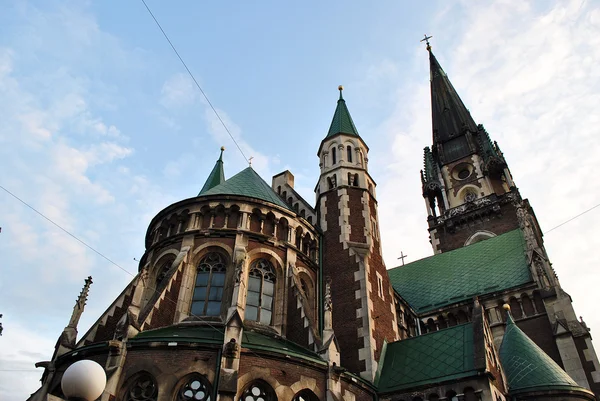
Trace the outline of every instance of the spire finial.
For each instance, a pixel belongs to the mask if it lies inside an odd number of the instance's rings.
[[[220,151],[221,151],[219,159],[219,161],[222,161],[223,152],[225,151],[225,146],[221,146]]]
[[[78,297],[68,326],[69,327],[77,328],[77,325],[82,314],[89,294],[90,285],[92,284],[92,276],[87,276],[89,278],[85,279],[83,288]]]
[[[342,92],[344,88],[342,87],[344,86],[340,85],[339,84],[338,89],[340,92],[340,98],[338,99],[343,100]]]
[[[425,42],[426,44],[426,49],[429,51],[431,51],[431,46],[429,40],[430,38],[431,40],[432,36],[428,36],[427,34],[424,34],[424,38],[419,41],[421,42]]]

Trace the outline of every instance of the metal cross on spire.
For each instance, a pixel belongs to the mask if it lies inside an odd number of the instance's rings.
[[[424,34],[424,38],[419,41],[421,42],[425,42],[426,44],[426,48],[428,51],[431,50],[431,46],[429,40],[430,38],[431,40],[432,36],[428,36],[427,34]]]
[[[409,255],[404,255],[402,251],[401,252],[401,256],[396,259],[401,259],[402,261],[402,266],[406,265],[405,264],[404,259]]]

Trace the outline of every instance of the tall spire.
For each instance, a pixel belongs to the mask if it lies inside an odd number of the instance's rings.
[[[209,175],[205,183],[197,196],[203,195],[207,191],[216,186],[224,182],[225,182],[224,170],[223,166],[223,162],[222,158],[225,148],[226,147],[222,146],[220,155],[213,169]]]
[[[349,112],[342,94],[343,88],[342,84],[338,88],[340,93],[339,98],[332,122],[327,136],[328,137],[341,133],[357,136],[359,136],[358,132],[354,124]]]
[[[434,145],[438,143],[444,143],[454,138],[464,135],[468,132],[475,134],[477,131],[477,126],[467,109],[431,50],[430,45],[428,47],[430,67],[432,114]]]

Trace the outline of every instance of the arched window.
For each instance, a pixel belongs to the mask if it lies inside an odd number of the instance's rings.
[[[267,325],[271,323],[275,281],[275,271],[272,264],[265,259],[258,259],[252,263],[249,274],[248,287],[245,315],[246,320],[253,320]]]
[[[354,174],[353,184],[351,185],[358,187],[359,185],[358,178],[358,174]]]
[[[225,281],[225,274],[226,268],[223,257],[218,252],[211,252],[202,258],[198,266],[195,286],[192,303],[191,314],[199,316],[219,316],[221,309],[221,303]]]
[[[347,161],[350,163],[352,163],[353,159],[352,158],[352,148],[349,144],[347,147]]]
[[[158,387],[154,379],[150,374],[143,372],[133,379],[127,388],[123,397],[124,401],[157,401]]]
[[[156,284],[158,287],[164,281],[174,261],[174,257],[169,257],[169,258],[161,263],[159,269],[157,269]]]
[[[266,383],[262,381],[257,381],[250,383],[242,393],[239,401],[277,401],[277,397],[273,389]]]
[[[304,389],[295,394],[297,395],[293,397],[292,401],[319,401],[318,397],[311,390],[307,389]]]
[[[210,401],[210,396],[212,391],[211,386],[207,379],[203,376],[199,374],[195,374],[188,378],[179,389],[177,397],[177,401]]]
[[[335,165],[337,160],[336,159],[336,149],[334,146],[331,150],[332,158],[332,165]]]

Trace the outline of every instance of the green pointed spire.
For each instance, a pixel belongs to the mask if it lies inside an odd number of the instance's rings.
[[[508,318],[505,332],[500,349],[500,358],[507,380],[510,393],[558,389],[577,390],[583,390],[562,368],[539,347],[516,325],[509,311],[508,304],[506,306]]]
[[[351,117],[342,94],[343,86],[339,85],[338,90],[340,91],[340,95],[334,115],[327,137],[329,137],[341,133],[357,136],[359,136],[358,132]]]
[[[197,196],[203,195],[207,191],[216,186],[226,181],[225,180],[224,173],[223,162],[222,158],[225,147],[222,146],[220,155],[213,169],[209,175],[205,183]]]

